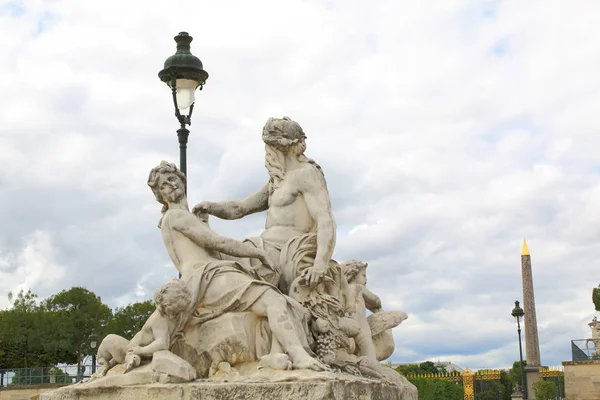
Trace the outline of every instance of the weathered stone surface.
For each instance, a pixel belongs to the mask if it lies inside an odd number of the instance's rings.
[[[75,385],[69,386],[53,391],[42,393],[39,398],[41,400],[85,400],[89,399],[98,400],[113,400],[117,399],[138,400],[159,400],[192,399],[190,396],[184,397],[185,392],[182,385],[164,385],[157,384],[151,385],[125,387],[96,387],[92,388]]]
[[[524,312],[524,324],[525,342],[526,358],[529,367],[537,367],[541,366],[536,312],[531,263],[531,257],[529,254],[521,255],[522,267],[523,304]]]
[[[376,382],[356,381],[307,381],[301,382],[266,383],[229,383],[195,382],[183,384],[159,384],[129,387],[99,388],[77,388],[76,385],[45,393],[40,396],[40,400],[83,400],[87,399],[102,400],[127,399],[132,400],[194,400],[198,399],[207,400],[223,400],[227,399],[264,400],[272,399],[303,400],[418,400],[418,395],[415,386],[392,386]]]
[[[190,381],[196,379],[196,370],[186,361],[180,357],[166,350],[154,352],[152,363],[152,368],[155,373],[168,375],[170,377],[178,378],[184,381]]]
[[[257,340],[256,330],[262,320],[251,312],[236,312],[226,314],[200,325],[188,325],[184,331],[184,342],[195,348],[198,354],[205,352],[209,354],[214,364],[213,368],[221,362],[227,362],[232,365],[244,362],[255,361],[269,350],[269,344],[267,340]],[[259,348],[257,353],[257,343]]]
[[[586,360],[582,361],[563,362],[564,370],[565,392],[567,400],[598,400],[600,393],[600,360]]]

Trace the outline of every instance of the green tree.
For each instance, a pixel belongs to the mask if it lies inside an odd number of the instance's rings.
[[[549,381],[540,380],[533,384],[533,388],[536,400],[554,400],[558,393],[556,386],[553,382]]]
[[[8,368],[21,367],[26,368],[32,365],[31,360],[31,347],[35,333],[36,323],[39,316],[39,312],[37,304],[37,295],[33,293],[29,290],[25,293],[22,289],[15,297],[12,292],[8,292],[8,299],[12,304],[11,309],[2,311],[0,330],[0,342],[2,350],[1,355],[0,365]]]
[[[32,293],[29,289],[26,294],[22,288],[15,298],[12,292],[8,292],[8,300],[13,303],[12,308],[17,311],[24,312],[33,312],[37,310],[37,294]]]
[[[416,386],[418,391],[418,400],[464,400],[464,389],[462,385],[445,380],[440,379],[420,378],[408,378],[408,380]]]
[[[66,373],[60,369],[55,367],[35,367],[37,368],[21,369],[14,369],[10,385],[13,386],[19,386],[43,384],[55,383],[56,384],[72,384],[72,378]]]
[[[425,361],[427,362],[424,362],[419,365],[419,369],[421,373],[433,373],[435,374],[440,372],[433,362],[429,361]]]
[[[398,373],[406,377],[406,376],[415,374],[415,375],[420,373],[419,365],[415,364],[408,364],[404,365],[400,365],[394,369],[398,372]]]
[[[102,303],[101,298],[92,292],[82,287],[74,287],[68,290],[64,290],[57,294],[52,296],[43,302],[43,310],[47,312],[54,312],[65,322],[61,333],[63,334],[66,342],[75,352],[75,357],[79,365],[84,354],[90,354],[91,350],[89,346],[89,337],[94,331],[101,337],[105,335],[107,326],[112,317],[112,313],[109,307]]]
[[[592,293],[592,300],[596,311],[600,311],[600,284],[597,288],[593,288]]]
[[[61,312],[48,311],[36,304],[37,297],[34,293],[21,291],[15,297],[10,292],[8,297],[12,304],[11,309],[0,311],[0,368],[20,368],[43,367],[61,362],[72,363],[77,361],[75,349],[68,340],[69,326],[68,314]]]
[[[445,368],[441,369],[437,368],[434,363],[430,361],[427,361],[420,364],[410,364],[402,365],[398,366],[395,370],[402,375],[405,376],[413,374],[417,374],[434,373],[432,374],[444,373],[446,372]]]
[[[504,390],[502,396],[502,400],[510,400],[512,394],[514,390],[515,384],[514,378],[510,375],[509,371],[503,370],[501,370],[501,376],[500,383],[504,388]]]
[[[108,331],[126,338],[131,339],[137,332],[141,330],[145,322],[156,309],[154,302],[150,300],[146,301],[133,303],[123,307],[118,308],[114,311],[114,315],[109,325]]]
[[[477,400],[498,400],[499,398],[503,398],[505,390],[504,386],[500,382],[496,381],[483,381],[486,383],[482,386],[483,390],[476,393]]]
[[[526,386],[526,384],[527,380],[525,376],[525,385],[522,385],[521,378],[521,374],[520,361],[514,361],[513,366],[509,372],[509,374],[514,384],[520,388],[522,388]],[[523,367],[527,367],[527,361],[523,359]],[[514,386],[513,389],[514,391]]]

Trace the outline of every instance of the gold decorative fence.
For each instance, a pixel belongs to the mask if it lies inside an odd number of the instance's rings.
[[[554,378],[562,376],[564,376],[564,371],[559,368],[540,368],[539,370],[540,378]]]
[[[435,373],[417,374],[409,374],[406,378],[414,378],[437,379],[448,380],[457,383],[461,383],[463,386],[465,395],[464,400],[474,400],[475,393],[474,390],[474,384],[475,378],[483,380],[501,380],[501,370],[481,370],[474,373],[467,367],[462,373],[456,372],[433,374]]]

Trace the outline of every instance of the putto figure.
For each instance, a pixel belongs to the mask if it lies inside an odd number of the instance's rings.
[[[366,357],[373,362],[381,361],[389,357],[393,353],[395,345],[391,329],[407,319],[407,314],[400,311],[383,311],[380,298],[366,287],[367,282],[366,271],[368,264],[357,260],[349,260],[340,265],[348,282],[348,311],[359,324],[360,330],[354,338],[356,345],[355,355]],[[371,315],[367,317],[367,310],[372,311]]]
[[[327,275],[334,281],[339,283],[340,277],[339,271],[331,267],[331,259],[336,239],[336,226],[333,216],[326,182],[320,166],[313,160],[303,155],[306,148],[306,137],[300,125],[287,117],[281,119],[270,118],[263,128],[262,137],[265,144],[265,163],[269,176],[269,181],[259,191],[240,201],[204,202],[197,204],[192,210],[196,215],[206,213],[222,219],[231,220],[239,219],[256,212],[267,211],[265,230],[258,238],[253,238],[246,240],[255,246],[266,251],[275,264],[273,271],[266,271],[254,263],[265,279],[279,287],[283,293],[288,294],[293,281],[300,275],[309,286],[313,287],[325,280]]]

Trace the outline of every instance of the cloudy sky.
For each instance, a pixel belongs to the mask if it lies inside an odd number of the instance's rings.
[[[7,292],[29,287],[43,298],[75,285],[86,286],[112,307],[150,298],[155,288],[177,274],[164,249],[156,226],[161,210],[146,184],[148,171],[163,159],[178,162],[177,127],[169,90],[157,77],[165,58],[175,52],[174,34],[186,30],[194,37],[192,48],[211,76],[197,99],[188,151],[189,201],[241,199],[267,182],[261,129],[268,117],[288,115],[300,123],[308,136],[308,154],[325,170],[338,229],[336,260],[354,258],[369,261],[369,285],[388,309],[406,310],[410,318],[395,330],[395,362],[442,360],[473,368],[508,367],[518,356],[516,326],[510,314],[514,300],[521,300],[520,259],[522,239],[527,237],[532,259],[542,364],[555,366],[570,358],[570,340],[589,337],[588,323],[594,314],[590,291],[600,283],[600,162],[597,154],[600,147],[600,4],[596,1],[490,1],[445,0],[429,1],[287,0],[146,2],[142,1],[0,0],[0,292],[0,308],[9,307]],[[266,215],[260,214],[237,221],[210,220],[214,230],[238,239],[260,234]]]

